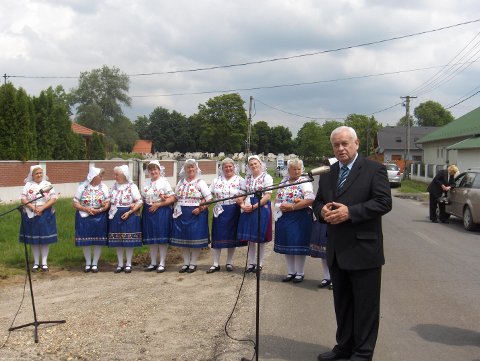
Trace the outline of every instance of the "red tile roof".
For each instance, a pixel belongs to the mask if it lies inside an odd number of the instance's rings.
[[[91,136],[95,132],[101,135],[103,135],[104,134],[93,130],[74,122],[71,123],[71,128],[74,133],[82,135]]]
[[[152,152],[152,141],[150,140],[137,140],[131,152],[143,154]]]

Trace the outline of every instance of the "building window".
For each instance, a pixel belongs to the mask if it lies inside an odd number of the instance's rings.
[[[414,155],[413,157],[413,161],[416,162],[421,162],[422,160],[422,156],[420,155]]]

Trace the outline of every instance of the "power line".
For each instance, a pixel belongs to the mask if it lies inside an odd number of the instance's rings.
[[[418,68],[373,74],[331,79],[314,81],[308,82],[290,83],[265,86],[258,86],[246,88],[239,88],[223,89],[206,91],[175,93],[156,94],[138,95],[132,95],[131,98],[167,97],[195,95],[199,95],[217,93],[226,93],[243,91],[247,91],[267,89],[271,89],[302,86],[343,81],[363,79],[389,75],[393,75],[433,69],[443,66],[432,66],[430,67]],[[479,61],[480,59],[476,59],[475,62]]]
[[[446,109],[450,109],[462,103],[471,98],[479,93],[480,93],[480,90],[477,91],[466,98],[458,102],[453,105],[446,108]]]
[[[270,108],[280,112],[298,117],[303,118],[315,120],[339,120],[344,120],[344,118],[332,117],[316,117],[306,116],[286,111],[266,103],[255,97],[255,101],[257,101],[262,104]]]
[[[384,43],[413,37],[441,31],[478,22],[480,21],[480,19],[473,20],[437,28],[405,35],[374,41],[362,43],[354,45],[319,51],[294,55],[267,59],[254,61],[237,63],[198,68],[177,70],[162,72],[138,73],[126,75],[132,77],[159,75],[196,72],[219,69],[231,68],[259,64],[288,60],[324,54],[346,50],[380,44]],[[10,77],[19,78],[42,79],[76,79],[80,77],[76,76],[38,76],[16,75],[10,75]]]

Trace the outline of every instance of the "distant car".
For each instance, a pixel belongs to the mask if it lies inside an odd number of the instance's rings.
[[[456,177],[454,185],[447,194],[445,208],[445,215],[439,209],[440,220],[447,220],[450,215],[463,219],[463,225],[466,230],[471,231],[479,228],[480,224],[480,169],[470,169]]]
[[[389,182],[392,187],[399,186],[401,185],[401,173],[399,168],[396,164],[390,163],[386,163],[384,164],[387,170]]]

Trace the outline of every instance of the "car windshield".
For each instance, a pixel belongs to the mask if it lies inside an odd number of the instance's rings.
[[[397,165],[392,164],[387,164],[386,166],[387,170],[391,170],[396,171],[400,169],[396,166]]]

